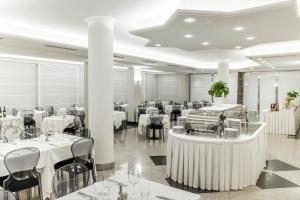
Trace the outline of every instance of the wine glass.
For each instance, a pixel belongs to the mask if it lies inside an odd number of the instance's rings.
[[[107,171],[102,171],[100,176],[101,176],[102,181],[102,185],[103,185],[105,189],[106,187],[107,193],[104,195],[107,196],[107,200],[111,200],[111,190],[115,184],[114,175],[114,170],[105,170]]]
[[[151,192],[151,185],[149,181],[141,181],[139,185],[140,189],[139,190],[141,191],[139,191],[141,199],[146,200],[148,200],[150,196]]]
[[[132,170],[131,168],[128,172],[128,181],[133,187],[133,191],[132,196],[133,198],[137,198],[137,194],[135,190],[135,186],[140,180],[140,174],[138,169],[134,168]]]

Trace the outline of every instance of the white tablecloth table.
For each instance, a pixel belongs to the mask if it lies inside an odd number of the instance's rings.
[[[80,138],[79,137],[62,134],[56,134],[49,137],[49,141],[45,143],[45,137],[43,136],[33,139],[23,140],[17,141],[13,143],[4,143],[0,145],[0,176],[5,176],[9,174],[4,164],[4,155],[13,150],[29,147],[37,147],[40,151],[40,158],[38,163],[37,168],[41,173],[41,178],[44,196],[44,198],[49,197],[52,192],[52,185],[51,187],[52,178],[55,172],[54,169],[54,164],[58,162],[72,157],[71,148],[72,143]]]
[[[126,113],[122,111],[114,111],[114,125],[116,128],[117,129],[121,127],[123,121],[126,120]]]
[[[150,115],[148,114],[144,114],[140,115],[138,126],[138,133],[142,135],[143,133],[143,128],[145,128],[149,125],[151,124]],[[167,132],[170,128],[170,119],[168,115],[164,115],[162,122],[163,124],[165,133],[167,133]]]
[[[150,107],[146,108],[146,113],[149,114],[154,113],[158,113],[158,111],[159,113],[158,108],[154,107]]]
[[[167,177],[170,177],[173,181],[192,187],[210,190],[223,191],[235,190],[242,189],[250,185],[255,185],[258,178],[266,163],[266,147],[265,124],[263,124],[251,135],[242,135],[238,138],[232,139],[188,135],[182,134],[177,134],[170,130],[169,133],[167,148]]]
[[[222,106],[215,106],[203,107],[199,110],[212,111],[223,112],[237,107],[241,105],[237,104],[222,104]]]
[[[186,117],[192,110],[193,112],[193,109],[189,109],[185,110],[181,110],[181,115],[182,117]]]
[[[299,128],[300,122],[300,107],[296,107],[295,109],[288,110],[284,109],[279,111],[271,111],[268,109],[262,111],[260,117],[260,121],[266,123],[266,133],[279,134],[296,135]]]
[[[138,184],[137,183],[137,188],[140,188],[139,185],[140,184],[144,185],[148,185],[150,191],[149,200],[159,200],[158,196],[165,197],[170,199],[179,200],[200,200],[201,196],[197,194],[195,194],[182,190],[178,189],[158,183],[141,178]],[[80,190],[79,191],[89,195],[98,199],[102,198],[98,195],[107,192],[107,188],[106,190],[101,182],[98,182],[93,185],[87,187]],[[121,175],[115,175],[115,180],[124,184],[127,185],[128,189],[126,188],[123,190],[128,191],[129,195],[130,196],[132,189],[132,188],[128,182],[128,175],[119,174]],[[83,200],[88,198],[86,198],[81,196],[76,192],[74,192],[58,199],[59,200]],[[114,194],[114,195],[113,199],[117,199],[118,190],[118,186],[115,185],[110,192]]]
[[[21,130],[24,130],[24,124],[22,119],[21,116],[14,116],[8,115],[4,118],[0,118],[1,124],[2,122],[1,129],[1,133],[3,133],[3,130],[7,127],[9,127],[12,123],[12,121],[15,121],[14,126],[19,126],[17,127]]]
[[[65,117],[63,116],[55,116],[45,117],[42,122],[41,127],[41,132],[44,133],[50,130],[59,133],[63,133],[64,129],[73,124],[74,124],[74,116],[70,115],[66,115]]]

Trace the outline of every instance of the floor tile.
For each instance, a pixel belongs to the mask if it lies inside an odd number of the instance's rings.
[[[256,185],[260,188],[263,189],[283,188],[294,187],[299,187],[299,186],[279,176],[274,173],[268,172],[262,172],[258,180]]]
[[[183,190],[194,193],[198,194],[199,193],[209,193],[216,192],[218,191],[208,190],[202,190],[199,188],[195,188],[187,186],[183,184],[178,184],[180,183],[175,182],[170,178],[166,178],[166,180],[170,186],[175,188]]]
[[[151,159],[156,166],[164,165],[168,164],[166,162],[166,156],[150,156]]]
[[[275,159],[271,160],[268,160],[266,164],[267,164],[265,168],[266,170],[273,171],[287,171],[294,170],[298,170],[300,169],[296,167],[282,161]]]
[[[300,170],[296,170],[298,171],[282,171],[274,172],[275,174],[292,182],[300,186]]]

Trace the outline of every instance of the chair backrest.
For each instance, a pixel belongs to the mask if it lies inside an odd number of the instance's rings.
[[[193,109],[199,109],[201,106],[200,102],[196,101],[194,101],[193,104]]]
[[[13,193],[9,191],[5,190],[0,190],[0,199],[3,200],[16,200],[17,199]]]
[[[74,142],[71,147],[71,150],[74,158],[85,156],[91,156],[93,149],[94,145],[94,141],[93,138],[83,138],[85,139],[81,139]]]
[[[38,106],[34,108],[36,109],[35,110],[43,111],[43,108]]]
[[[12,114],[13,116],[17,116],[17,114],[18,112],[16,108],[12,108]]]
[[[40,157],[40,153],[39,149],[32,147],[26,147],[28,148],[23,148],[11,151],[12,152],[7,153],[5,157],[4,158],[4,163],[7,169],[7,170],[11,176],[18,180],[22,180],[27,178],[29,174],[17,173],[18,172],[31,171],[35,170],[38,163]]]
[[[179,111],[177,110],[181,110],[181,105],[179,104],[173,104],[172,107],[173,111],[175,110]]]
[[[87,138],[91,138],[91,134],[90,129],[84,127],[84,128],[79,129],[76,134],[78,137]]]
[[[34,115],[34,111],[32,110],[22,110],[20,113],[21,117],[25,119],[33,119]]]
[[[69,115],[76,115],[76,107],[72,106],[70,108],[69,106],[66,110],[66,113]]]
[[[3,143],[8,143],[8,139],[6,137],[2,135],[0,135],[0,144]],[[1,198],[0,197],[0,199],[1,199]]]
[[[74,124],[76,129],[78,129],[82,128],[81,120],[79,116],[75,116],[74,119]]]
[[[58,169],[55,173],[52,180],[52,188],[55,198],[59,198],[76,191],[86,187],[90,184],[89,175],[89,171],[87,167],[80,163],[71,163],[73,164],[66,165]]]
[[[161,125],[162,123],[162,122],[164,115],[156,114],[150,114],[150,120],[152,125]]]
[[[49,116],[55,115],[54,114],[54,110],[53,106],[46,106],[45,109],[45,111],[47,111]]]

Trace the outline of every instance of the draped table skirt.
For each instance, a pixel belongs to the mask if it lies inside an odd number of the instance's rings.
[[[300,110],[299,106],[294,109],[288,110],[273,111],[269,111],[269,109],[265,110],[263,110],[261,114],[260,121],[266,123],[266,133],[279,134],[296,135],[298,129],[300,124]]]
[[[171,178],[174,181],[194,188],[198,188],[210,190],[223,191],[236,190],[241,189],[250,185],[255,185],[260,174],[266,163],[266,147],[265,124],[263,124],[255,133],[250,136],[245,136],[240,139],[224,139],[208,138],[197,136],[189,136],[182,134],[175,134],[171,129],[169,133],[167,151],[167,176]]]

